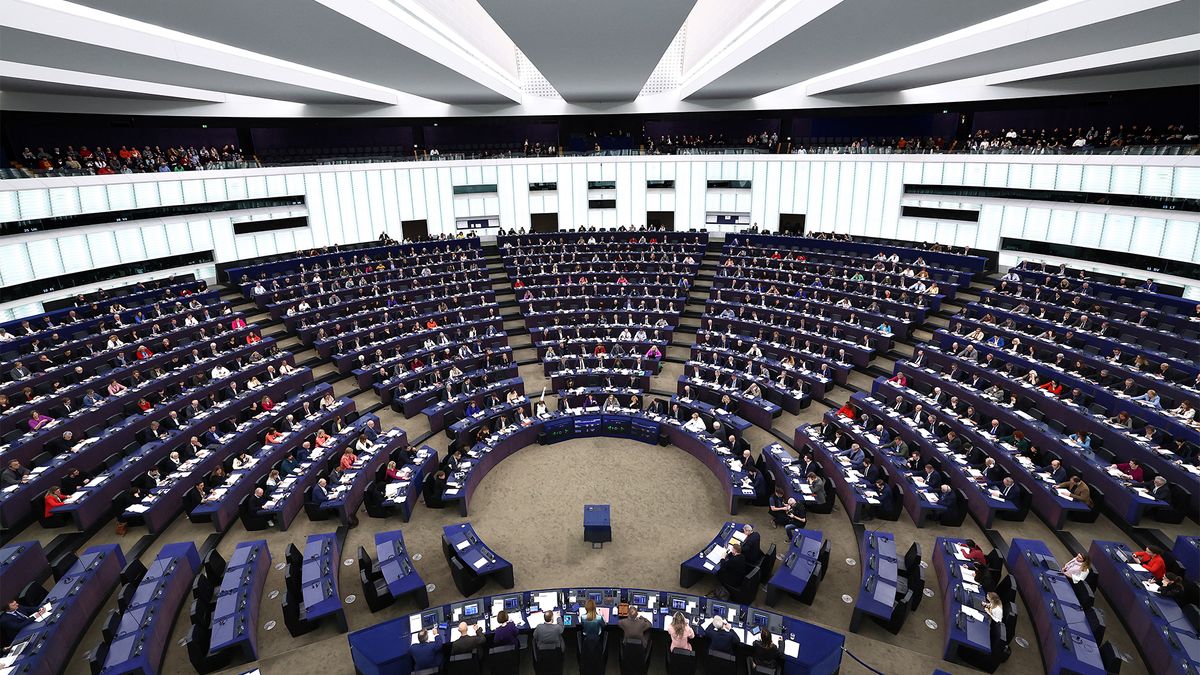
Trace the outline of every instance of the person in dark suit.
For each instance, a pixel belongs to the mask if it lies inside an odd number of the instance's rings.
[[[482,630],[477,630],[474,636],[469,634],[471,628],[466,621],[459,623],[458,627],[459,635],[451,644],[450,652],[452,655],[470,653],[482,649],[485,644],[486,640],[482,634]]]
[[[988,483],[994,485],[998,483],[1002,480],[1004,473],[1002,469],[996,463],[994,458],[988,457],[984,460],[981,472],[983,477]]]
[[[413,660],[413,671],[429,669],[440,668],[442,661],[441,649],[444,642],[443,636],[438,633],[435,626],[432,635],[424,627],[419,631],[416,644],[411,645],[409,650]]]
[[[747,564],[752,567],[760,562],[764,555],[761,546],[761,535],[753,529],[751,525],[747,524],[742,528],[746,538],[741,543],[742,552]]]
[[[1050,462],[1049,471],[1052,483],[1061,483],[1067,481],[1067,471],[1059,459],[1055,459]]]
[[[810,453],[805,453],[802,458],[800,465],[800,469],[799,474],[806,475],[809,473],[816,473],[821,476],[821,469],[819,464],[815,461]]]
[[[739,544],[735,542],[731,544],[717,571],[717,580],[728,589],[735,589],[740,587],[745,577],[749,566]]]
[[[760,638],[753,643],[753,649],[751,657],[753,663],[755,667],[763,667],[776,672],[782,662],[783,657],[782,653],[774,643],[773,635],[768,631],[764,631],[760,634]]]
[[[722,617],[718,616],[714,616],[711,627],[705,632],[709,639],[709,648],[710,652],[717,651],[729,654],[733,654],[737,648],[736,645],[740,643],[736,633],[730,630],[728,625]]]
[[[209,426],[209,429],[200,436],[200,440],[205,446],[216,445],[221,445],[221,439],[216,424]]]
[[[891,508],[894,497],[893,491],[891,487],[882,477],[875,481],[875,489],[878,494],[879,508],[885,511]]]
[[[24,627],[34,622],[36,618],[41,616],[44,612],[43,610],[19,605],[17,598],[12,598],[7,604],[4,612],[0,614],[0,647],[7,648]]]
[[[884,477],[884,472],[881,467],[875,465],[870,457],[865,457],[862,469],[863,474],[867,481],[873,484],[875,480]]]
[[[1168,504],[1172,504],[1172,493],[1169,485],[1166,479],[1161,475],[1155,477],[1148,487],[1153,497]]]
[[[328,498],[327,485],[327,480],[324,478],[320,478],[312,489],[310,502],[314,504],[319,505],[323,504]]]
[[[939,503],[945,507],[944,515],[948,516],[957,512],[958,506],[958,497],[949,484],[942,484],[938,495]]]
[[[924,479],[928,489],[936,491],[943,485],[944,479],[941,473],[935,469],[932,463],[926,463],[924,467]]]

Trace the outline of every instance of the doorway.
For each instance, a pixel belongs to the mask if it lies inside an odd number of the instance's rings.
[[[558,221],[558,213],[542,213],[540,214],[530,214],[530,227],[532,232],[559,232]]]
[[[426,219],[410,220],[402,221],[402,234],[404,239],[414,241],[420,240],[428,238],[428,223]]]
[[[780,213],[779,220],[779,224],[780,232],[786,234],[802,235],[805,231],[805,214]]]
[[[675,211],[648,211],[646,215],[646,221],[648,226],[654,228],[659,228],[668,231],[674,231],[674,221]]]

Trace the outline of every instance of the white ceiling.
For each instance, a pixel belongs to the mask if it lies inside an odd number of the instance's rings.
[[[0,0],[0,108],[18,110],[246,117],[524,115],[806,108],[948,102],[1095,92],[1200,83],[1200,0],[738,0],[215,0]]]

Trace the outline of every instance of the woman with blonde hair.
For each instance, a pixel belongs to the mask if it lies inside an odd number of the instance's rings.
[[[988,592],[983,606],[983,610],[992,621],[999,623],[1003,621],[1004,615],[1004,606],[1003,602],[996,592]]]
[[[671,642],[670,647],[671,650],[678,649],[692,650],[690,640],[695,634],[682,612],[676,612],[672,618],[670,626],[667,632]]]

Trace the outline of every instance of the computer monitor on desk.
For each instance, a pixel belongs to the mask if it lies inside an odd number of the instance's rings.
[[[483,608],[481,600],[458,603],[451,604],[451,618],[453,622],[464,621],[470,622],[477,620],[483,616]]]
[[[738,607],[718,602],[710,602],[708,606],[708,614],[711,616],[719,616],[732,623],[737,621],[740,609]]]
[[[698,615],[700,605],[698,596],[670,594],[668,596],[665,609],[672,613],[677,612],[681,612],[689,616],[693,616]]]
[[[659,595],[656,591],[639,590],[631,589],[628,594],[628,603],[642,610],[654,611],[657,607],[659,603]]]
[[[425,628],[429,628],[445,623],[442,608],[438,607],[421,613],[421,625]]]
[[[775,633],[782,632],[783,622],[781,615],[750,609],[747,624],[750,626],[756,626],[760,628]]]
[[[511,614],[519,613],[522,607],[521,596],[518,594],[508,594],[510,595],[493,596],[491,612],[493,616],[498,615],[501,610]]]

